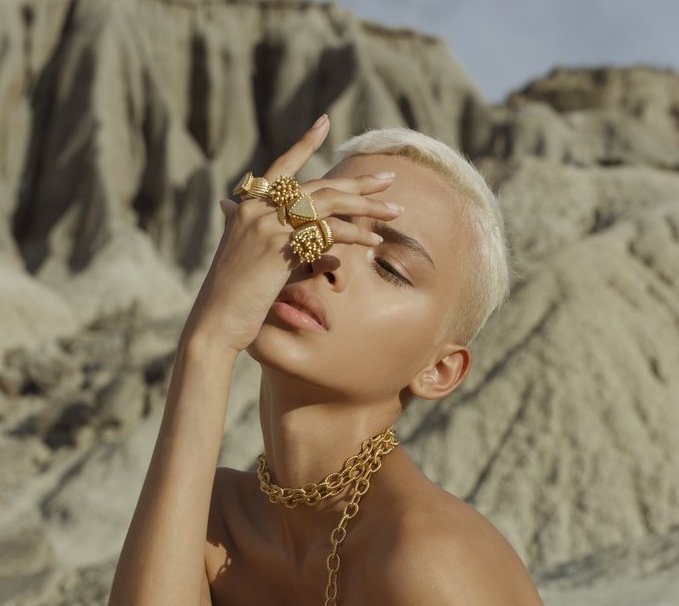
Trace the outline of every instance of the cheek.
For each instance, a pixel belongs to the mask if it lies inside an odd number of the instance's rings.
[[[389,374],[396,378],[409,380],[422,366],[425,362],[435,338],[438,324],[430,306],[412,304],[407,306],[401,305],[383,306],[379,313],[364,314],[361,322],[353,324],[347,340],[349,362],[357,369],[370,368],[372,373]]]

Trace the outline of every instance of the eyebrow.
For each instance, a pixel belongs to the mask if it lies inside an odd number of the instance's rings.
[[[390,242],[402,246],[412,253],[429,262],[435,271],[435,263],[427,251],[419,241],[388,224],[379,220],[375,220],[372,224],[372,230],[382,236],[385,242]]]

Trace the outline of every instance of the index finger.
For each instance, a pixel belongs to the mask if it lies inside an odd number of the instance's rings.
[[[326,138],[329,131],[329,119],[327,114],[323,114],[302,137],[302,138],[274,161],[263,176],[270,182],[279,176],[284,175],[294,176],[320,147]]]

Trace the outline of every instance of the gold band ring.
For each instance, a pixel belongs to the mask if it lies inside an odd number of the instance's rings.
[[[321,227],[323,234],[325,238],[325,249],[321,252],[326,252],[331,248],[334,243],[334,237],[332,232],[326,220],[321,218],[318,222]]]
[[[249,171],[242,177],[234,189],[233,194],[238,196],[243,200],[250,198],[263,197],[267,196],[270,188],[268,181],[262,177],[255,177],[251,171]]]

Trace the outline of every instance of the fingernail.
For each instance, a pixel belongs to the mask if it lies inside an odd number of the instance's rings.
[[[394,211],[398,211],[401,212],[405,209],[403,207],[395,203],[391,202],[384,202],[385,206],[390,209]]]
[[[373,175],[376,178],[381,180],[385,180],[394,178],[395,174],[394,172],[390,171],[386,172],[380,172]]]
[[[314,123],[312,126],[312,129],[316,129],[323,125],[327,119],[328,115],[324,113],[324,114],[319,117]]]
[[[383,242],[383,237],[378,234],[374,232],[371,232],[370,236],[370,240],[374,243],[377,244],[381,244],[379,243]]]

